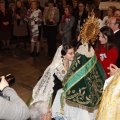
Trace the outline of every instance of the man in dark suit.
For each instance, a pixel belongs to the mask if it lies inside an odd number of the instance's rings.
[[[120,18],[116,17],[111,17],[109,20],[108,25],[111,29],[112,27],[113,32],[114,30],[115,39],[114,43],[118,49],[119,53],[119,55],[118,59],[116,63],[116,64],[120,69]]]

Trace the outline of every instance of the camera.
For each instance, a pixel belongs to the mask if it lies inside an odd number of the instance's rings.
[[[15,77],[13,75],[9,74],[5,76],[6,81],[8,82],[9,86],[13,86],[11,85],[15,84]],[[0,81],[1,83],[1,79],[0,77]]]

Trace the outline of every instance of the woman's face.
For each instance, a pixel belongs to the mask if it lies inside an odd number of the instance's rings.
[[[108,8],[107,12],[108,16],[113,16],[112,9],[110,8]]]
[[[79,11],[83,11],[84,9],[84,5],[81,3],[78,5]]]
[[[64,12],[65,14],[69,14],[69,12],[68,8],[65,8]]]
[[[51,9],[55,6],[51,3],[48,3],[48,7]]]
[[[15,4],[13,4],[11,8],[13,11],[15,8]]]
[[[90,13],[91,16],[95,16],[95,13],[93,8],[92,11]]]
[[[37,9],[37,5],[36,2],[32,2],[31,5],[31,9],[33,10]]]
[[[73,1],[73,6],[76,7],[77,7],[78,4],[77,1]]]
[[[62,3],[62,4],[66,4],[66,0],[63,0]]]
[[[74,58],[74,53],[75,55],[74,50],[74,48],[72,48],[68,50],[65,56],[65,58],[69,60],[70,61],[72,61]]]
[[[19,7],[21,7],[21,2],[19,0],[17,3],[17,7],[21,8]]]
[[[102,36],[104,35],[100,32],[99,35],[99,40],[101,44],[106,44],[108,41],[108,39],[106,35]]]
[[[4,3],[0,3],[0,10],[5,10],[5,4]]]
[[[85,8],[87,12],[89,12],[89,8],[87,3]]]

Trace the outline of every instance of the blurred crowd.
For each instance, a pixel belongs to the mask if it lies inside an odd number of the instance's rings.
[[[45,7],[41,6],[40,2],[38,1],[29,0],[27,4],[27,2],[23,2],[20,0],[16,0],[16,1],[6,5],[4,1],[1,0],[0,5],[0,19],[0,31],[0,39],[2,43],[3,48],[1,49],[5,49],[9,50],[10,48],[10,41],[12,42],[13,39],[15,39],[16,47],[19,48],[21,42],[24,43],[24,48],[28,47],[27,46],[27,43],[30,39],[31,45],[31,50],[30,55],[32,56],[34,55],[39,56],[40,50],[40,43],[41,35],[43,38],[47,38],[48,52],[48,57],[52,59],[56,51],[56,36],[60,41],[60,43],[65,44],[65,43],[69,44],[73,43],[75,47],[77,43],[76,39],[80,33],[81,27],[85,21],[85,19],[89,16],[94,16],[98,18],[99,19],[100,27],[107,25],[109,20],[112,16],[120,16],[120,10],[115,7],[116,6],[111,6],[107,9],[107,13],[105,17],[101,20],[101,14],[98,8],[94,3],[93,1],[89,1],[73,0],[49,0],[48,2],[44,2]]]

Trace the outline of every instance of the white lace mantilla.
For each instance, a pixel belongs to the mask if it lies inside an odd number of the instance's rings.
[[[65,75],[67,71],[66,70],[63,65],[63,62],[61,56],[61,51],[62,47],[61,45],[58,49],[52,62],[46,69],[44,72],[43,76],[40,79],[35,87],[34,86],[32,97],[33,101],[30,103],[32,104],[39,101],[47,101],[49,103],[50,98],[52,93],[53,93],[54,81],[54,79],[53,74],[54,74],[61,80],[63,80],[63,78]]]

